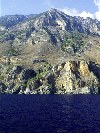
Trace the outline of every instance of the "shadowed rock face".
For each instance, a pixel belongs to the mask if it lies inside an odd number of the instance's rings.
[[[81,61],[68,61],[66,62],[58,65],[54,67],[50,66],[51,67],[46,66],[42,71],[42,68],[40,72],[40,69],[37,73],[32,69],[26,69],[20,66],[13,67],[6,65],[8,66],[1,67],[2,72],[0,77],[2,81],[1,80],[0,87],[1,88],[0,91],[2,93],[14,93],[19,94],[17,93],[34,94],[98,94],[100,90],[99,91],[100,71],[100,67],[93,62]]]
[[[36,72],[35,71],[30,69],[25,69],[27,70],[23,70],[22,73],[22,80],[27,80],[36,76]]]
[[[91,70],[94,74],[99,80],[100,83],[100,67],[97,63],[96,65],[95,62],[90,62],[89,66],[90,72]]]

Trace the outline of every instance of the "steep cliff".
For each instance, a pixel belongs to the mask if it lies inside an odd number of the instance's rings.
[[[69,61],[68,63],[67,61],[64,67],[60,72],[59,77],[57,79],[57,87],[59,88],[59,92],[67,93],[71,94],[70,93],[78,94],[79,93],[98,93],[98,87],[99,81],[97,77],[98,76],[94,74],[93,71],[90,71],[89,66],[90,62],[82,61]]]
[[[2,93],[6,93],[23,94],[99,94],[100,88],[99,84],[100,80],[100,66],[90,61],[91,62],[83,61],[85,60],[81,61],[67,61],[54,67],[55,66],[51,66],[48,62],[44,63],[44,65],[43,69],[36,70],[25,68],[24,68],[21,66],[14,66],[10,64],[9,65],[1,66],[0,72],[0,81],[1,79],[0,86],[0,92]]]

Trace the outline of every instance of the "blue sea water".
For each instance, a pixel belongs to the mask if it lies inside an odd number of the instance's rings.
[[[100,133],[100,96],[98,95],[0,95],[0,133]]]

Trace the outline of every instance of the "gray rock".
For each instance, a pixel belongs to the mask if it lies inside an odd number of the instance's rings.
[[[5,84],[1,82],[0,83],[0,93],[4,93],[7,88]]]
[[[22,70],[22,66],[15,66],[14,68],[13,66],[12,73],[14,73],[19,74]]]

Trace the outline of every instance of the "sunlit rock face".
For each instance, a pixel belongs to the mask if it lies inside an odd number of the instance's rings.
[[[82,61],[70,61],[66,62],[66,63],[64,67],[60,72],[60,74],[58,78],[56,83],[59,89],[58,90],[59,93],[75,93],[73,94],[80,93],[91,93],[91,90],[92,92],[94,88],[96,89],[98,85],[98,80],[96,76],[93,72],[89,70],[89,66],[90,62]],[[98,90],[95,90],[95,94],[96,92]]]

